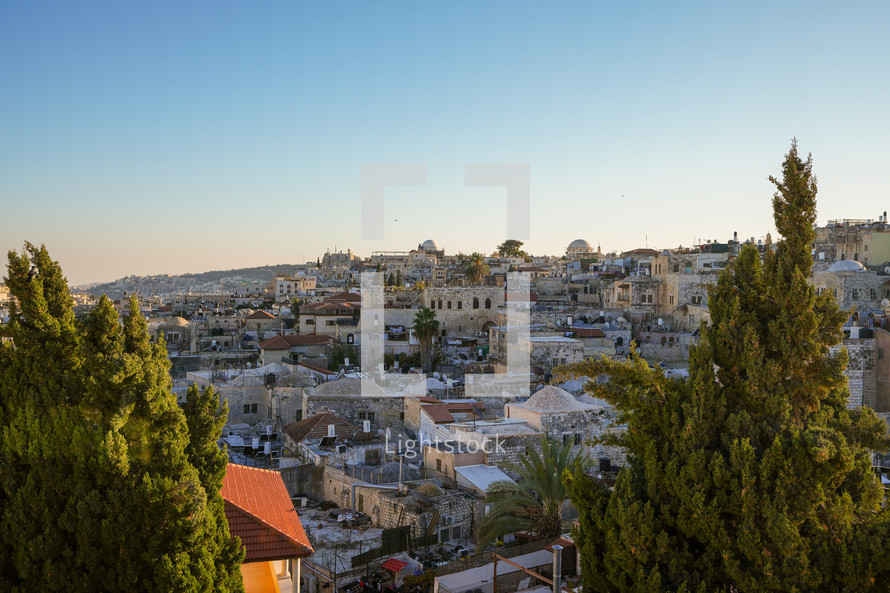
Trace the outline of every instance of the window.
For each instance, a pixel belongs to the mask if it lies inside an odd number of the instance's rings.
[[[695,316],[691,314],[689,316],[689,323],[694,323],[695,321]]]
[[[578,446],[582,444],[582,434],[580,433],[575,433],[574,436],[574,445]]]
[[[452,539],[456,540],[460,539],[461,531],[461,530],[460,526],[453,526],[452,529]]]
[[[851,296],[852,300],[858,300],[859,296],[858,289],[852,289],[851,292]]]
[[[883,359],[883,349],[878,349],[878,353],[877,358],[879,359]]]
[[[564,445],[566,445],[572,442],[572,435],[568,434],[563,434],[562,438],[563,444]]]
[[[442,300],[438,300],[438,308],[440,311],[443,307],[443,302]]]
[[[380,461],[381,455],[381,449],[377,448],[371,448],[365,450],[365,463],[376,463]]]
[[[446,329],[442,329],[441,332],[441,336],[444,337],[446,336]]]
[[[672,294],[670,295],[669,296],[669,304],[672,305],[674,304],[674,295]]]
[[[874,300],[873,301],[877,299],[877,290],[873,288],[871,288],[870,291],[870,300]]]
[[[485,309],[491,309],[491,300],[490,298],[486,298],[485,301]]]
[[[243,413],[246,414],[256,414],[258,409],[258,404],[254,403],[252,404],[244,404],[243,409]]]
[[[692,304],[699,305],[703,304],[702,303],[702,297],[701,295],[697,295],[692,297]]]
[[[452,303],[451,301],[447,301],[446,304],[447,307],[446,307],[449,311],[452,307]]]
[[[400,421],[404,421],[404,412],[400,412],[399,415],[399,419]]]
[[[326,326],[335,326],[336,324],[336,320],[326,320]]]
[[[315,325],[315,320],[311,318],[306,318],[303,322],[307,325]]]
[[[295,421],[301,421],[302,419],[302,410],[297,410],[295,413]]]
[[[358,415],[360,421],[367,420],[373,423],[375,419],[375,412],[364,411],[360,411]]]
[[[445,542],[449,540],[449,530],[446,526],[446,528],[441,529],[439,533],[439,541],[441,542]]]
[[[479,299],[475,297],[474,296],[472,303],[472,308],[474,309],[478,309],[479,307]]]
[[[457,301],[457,309],[460,310],[462,309],[462,301]]]
[[[442,470],[442,463],[441,459],[437,459],[436,462],[436,471],[441,472]]]

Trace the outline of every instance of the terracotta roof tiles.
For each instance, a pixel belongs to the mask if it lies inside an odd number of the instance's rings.
[[[309,556],[313,551],[280,474],[274,471],[244,466],[231,463],[227,465],[221,493],[225,503],[225,512],[231,534],[239,537],[246,552],[245,562],[253,562]]]

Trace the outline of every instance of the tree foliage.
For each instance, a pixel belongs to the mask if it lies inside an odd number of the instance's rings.
[[[487,492],[486,501],[491,507],[480,524],[478,550],[482,551],[489,544],[509,533],[527,532],[537,539],[560,536],[562,532],[562,517],[567,505],[568,497],[562,478],[563,471],[571,467],[586,467],[583,458],[573,453],[573,442],[567,442],[561,445],[547,438],[541,440],[540,449],[529,447],[526,453],[520,456],[519,463],[515,470],[519,475],[519,482],[501,481],[493,483]]]
[[[524,244],[523,242],[515,239],[508,239],[496,247],[496,250],[499,256],[504,257],[526,257],[526,252],[520,249]]]
[[[414,334],[418,341],[421,355],[422,365],[424,372],[430,372],[432,365],[432,360],[433,340],[438,336],[439,332],[440,323],[436,317],[435,311],[428,307],[424,307],[417,311],[414,320]]]
[[[711,324],[702,328],[702,342],[691,351],[689,379],[675,382],[634,354],[626,364],[604,360],[573,365],[569,372],[578,376],[608,375],[610,382],[589,387],[620,409],[628,430],[612,440],[627,447],[629,465],[621,471],[612,491],[580,470],[566,476],[567,488],[581,516],[578,534],[586,591],[844,591],[885,590],[888,586],[888,514],[882,507],[884,494],[872,471],[870,451],[888,449],[887,426],[869,409],[847,410],[846,354],[831,355],[828,348],[841,342],[844,317],[828,295],[817,296],[809,283],[816,191],[811,159],[800,159],[795,142],[784,161],[782,180],[772,179],[777,189],[773,202],[776,225],[783,237],[774,250],[768,245],[762,256],[754,246],[746,245],[709,294]]]
[[[219,495],[221,480],[218,469],[205,475],[190,461],[189,446],[206,446],[190,440],[187,422],[171,391],[164,343],[152,344],[135,298],[121,325],[110,301],[105,297],[81,323],[74,320],[71,296],[61,270],[43,247],[26,246],[22,255],[10,251],[7,283],[14,298],[6,338],[0,344],[0,566],[0,591],[242,591],[239,567],[242,556],[239,546],[232,546]],[[202,436],[214,444],[218,434]]]
[[[464,261],[464,272],[469,282],[473,284],[481,284],[490,272],[490,268],[486,261],[485,256],[479,252],[474,252]]]

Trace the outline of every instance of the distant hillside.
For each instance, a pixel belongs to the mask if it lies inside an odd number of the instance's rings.
[[[255,267],[176,275],[130,276],[111,282],[81,287],[97,297],[106,294],[113,299],[121,298],[123,294],[137,291],[143,294],[154,293],[168,293],[183,290],[200,291],[205,285],[218,283],[234,285],[240,282],[256,282],[267,283],[279,274],[293,274],[298,267],[293,264],[281,264]]]

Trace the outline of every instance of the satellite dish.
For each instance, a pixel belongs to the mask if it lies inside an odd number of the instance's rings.
[[[885,273],[890,274],[890,266],[885,266],[884,271]]]
[[[885,298],[881,302],[881,306],[884,308],[890,307],[890,300],[889,300]]]

